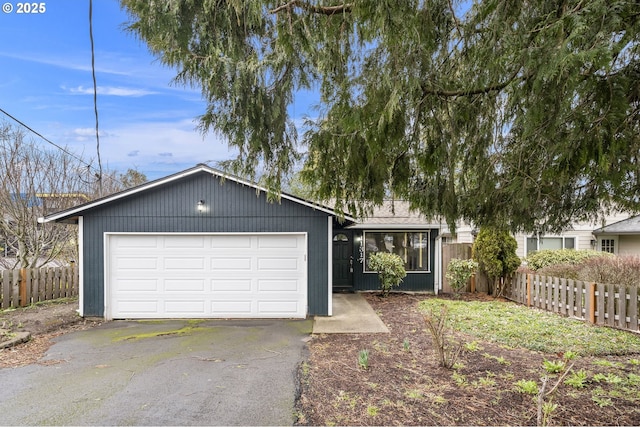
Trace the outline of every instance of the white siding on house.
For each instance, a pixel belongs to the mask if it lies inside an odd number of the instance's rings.
[[[640,235],[618,235],[618,255],[640,255]]]

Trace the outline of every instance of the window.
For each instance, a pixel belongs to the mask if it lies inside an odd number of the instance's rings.
[[[407,272],[430,272],[430,245],[429,247],[430,236],[430,232],[394,231],[385,231],[383,232],[365,232],[363,245],[365,264],[365,272],[371,272],[368,266],[369,256],[373,253],[384,251],[399,255],[405,261],[405,268]]]
[[[576,249],[576,237],[547,237],[543,236],[541,237],[531,237],[527,238],[526,245],[526,249],[527,255],[535,251],[541,250],[552,249]]]
[[[600,249],[601,251],[610,253],[614,254],[616,249],[615,240],[616,239],[608,238],[605,238],[601,239]]]

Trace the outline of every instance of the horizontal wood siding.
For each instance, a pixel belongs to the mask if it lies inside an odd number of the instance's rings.
[[[104,316],[104,232],[211,232],[249,233],[268,232],[308,232],[308,311],[310,315],[326,315],[328,311],[327,292],[328,281],[327,268],[328,262],[327,213],[284,199],[280,202],[268,203],[264,193],[257,195],[255,189],[230,181],[220,182],[219,178],[203,172],[149,191],[120,200],[106,206],[84,213],[84,316]],[[199,200],[204,200],[207,212],[198,212],[196,207]]]

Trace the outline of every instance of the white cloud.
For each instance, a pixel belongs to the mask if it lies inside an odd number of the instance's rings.
[[[99,95],[130,97],[139,97],[148,95],[157,94],[157,92],[148,90],[131,88],[108,86],[97,86],[97,91]],[[88,95],[93,95],[94,91],[92,87],[79,86],[74,88],[67,88],[62,85],[62,89],[68,91],[73,94]]]

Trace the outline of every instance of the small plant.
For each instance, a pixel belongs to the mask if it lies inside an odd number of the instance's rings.
[[[547,373],[554,374],[561,372],[564,368],[565,366],[565,362],[561,360],[559,361],[554,361],[544,360],[543,365],[543,366]]]
[[[405,351],[409,351],[410,349],[410,344],[408,339],[406,337],[403,341],[403,350]]]
[[[479,344],[477,341],[472,341],[472,342],[464,344],[465,350],[469,351],[470,352],[475,352],[483,349]]]
[[[436,351],[436,355],[440,366],[450,369],[454,366],[463,347],[461,343],[456,342],[450,337],[453,333],[447,326],[447,307],[443,305],[439,315],[434,314],[432,310],[427,314],[424,317],[427,328],[431,334],[434,348]]]
[[[462,387],[467,385],[467,381],[466,376],[456,371],[455,370],[452,374],[452,378],[457,385]]]
[[[527,380],[521,379],[515,383],[516,389],[519,393],[529,394],[533,395],[537,395],[539,391],[537,382],[532,380]]]
[[[387,252],[377,252],[369,256],[369,268],[378,272],[378,275],[383,296],[387,296],[393,287],[399,286],[403,279],[407,274],[404,265],[404,261],[399,255]]]
[[[630,364],[636,366],[640,366],[640,359],[637,359],[633,358],[635,359],[631,359],[627,362]]]
[[[452,258],[447,266],[446,278],[454,292],[454,295],[459,296],[460,292],[465,288],[469,280],[478,268],[478,263],[472,259],[465,260],[454,258]]]
[[[365,349],[364,349],[359,352],[358,357],[358,366],[363,369],[367,370],[369,366],[369,350]]]
[[[588,373],[582,369],[580,371],[574,372],[565,380],[565,384],[577,389],[584,388],[587,384]]]
[[[367,412],[369,416],[374,417],[378,415],[379,409],[378,407],[374,406],[368,406],[367,408]]]
[[[405,393],[405,396],[412,399],[417,400],[423,399],[424,397],[423,393],[419,390],[413,389],[409,390],[408,389]]]

